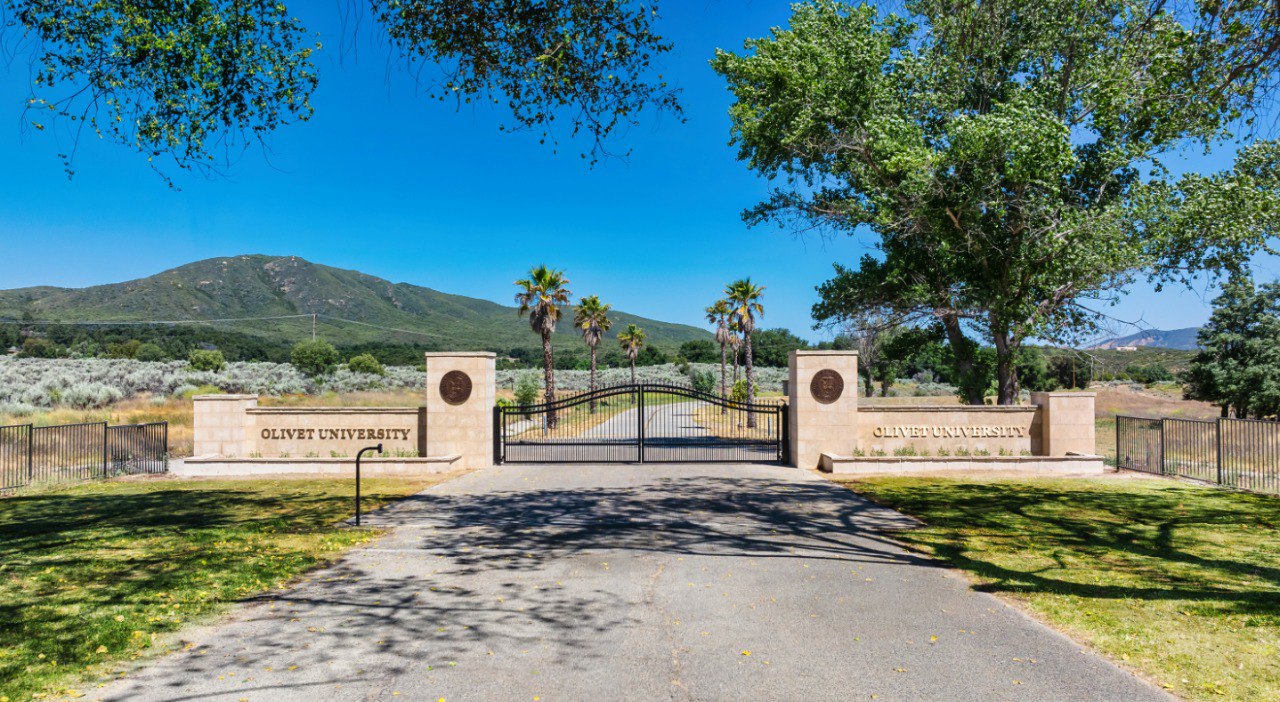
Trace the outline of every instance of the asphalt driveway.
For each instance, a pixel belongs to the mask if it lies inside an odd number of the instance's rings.
[[[507,466],[488,469],[445,483],[373,517],[393,532],[285,593],[243,607],[223,622],[188,634],[189,646],[89,695],[112,700],[658,700],[1168,700],[1163,693],[986,594],[974,592],[963,578],[901,549],[881,531],[911,526],[908,520],[802,470],[772,466]]]

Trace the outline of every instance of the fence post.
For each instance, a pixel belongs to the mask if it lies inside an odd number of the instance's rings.
[[[1223,485],[1223,421],[1220,416],[1215,423],[1216,445],[1216,481],[1218,485]]]
[[[1124,417],[1117,415],[1116,417],[1115,434],[1115,467],[1118,472],[1121,468],[1121,427]]]
[[[102,474],[105,479],[108,475],[108,462],[109,458],[108,453],[108,440],[109,428],[107,422],[103,422],[102,445]]]
[[[495,404],[492,417],[493,427],[493,461],[494,465],[500,465],[502,462],[502,443],[503,439],[502,418],[502,408]]]
[[[1160,421],[1160,475],[1167,475],[1166,464],[1166,428],[1167,420],[1162,418]]]
[[[34,424],[31,423],[27,425],[28,440],[27,445],[28,483],[34,482],[34,463],[33,459],[34,453],[34,444],[33,440],[34,430]]]

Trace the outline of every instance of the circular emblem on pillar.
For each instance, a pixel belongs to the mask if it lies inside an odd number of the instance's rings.
[[[440,396],[448,403],[454,405],[462,404],[469,398],[472,391],[472,381],[466,373],[458,370],[453,370],[446,373],[440,381]]]
[[[837,371],[830,369],[824,369],[817,372],[812,378],[810,388],[812,396],[820,403],[829,404],[839,399],[844,389],[844,382],[842,377]]]

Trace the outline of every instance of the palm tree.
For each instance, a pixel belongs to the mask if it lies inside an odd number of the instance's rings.
[[[739,376],[740,356],[740,352],[742,345],[742,338],[739,333],[739,326],[736,318],[730,317],[728,328],[729,326],[728,344],[733,354],[733,366],[732,387],[736,386]]]
[[[631,384],[636,384],[636,372],[635,368],[636,360],[645,340],[645,332],[635,324],[628,324],[627,329],[617,335],[618,341],[630,363],[631,375]]]
[[[706,308],[707,321],[716,326],[715,339],[720,346],[721,354],[721,399],[727,399],[726,375],[726,348],[731,335],[728,325],[729,307],[727,302],[723,300],[717,300],[713,305]]]
[[[612,306],[602,303],[597,296],[593,295],[581,299],[575,311],[574,325],[581,331],[584,341],[590,349],[590,365],[589,390],[592,394],[596,389],[597,347],[606,332],[610,329],[612,322],[607,315]],[[596,413],[596,401],[594,394],[589,402],[589,412]]]
[[[562,272],[543,265],[539,265],[531,270],[528,278],[514,281],[519,290],[514,299],[519,304],[518,317],[528,314],[531,328],[541,336],[544,358],[545,402],[552,403],[555,399],[555,393],[551,339],[561,315],[561,307],[567,305],[571,294],[567,286],[570,282]],[[557,426],[557,419],[554,407],[548,407],[546,427],[553,429]]]
[[[747,403],[753,402],[755,390],[754,380],[752,334],[754,330],[756,315],[763,316],[764,310],[760,300],[766,287],[753,284],[749,277],[730,283],[725,290],[726,299],[731,309],[730,314],[737,320],[742,333],[746,353],[745,362],[747,389]],[[748,411],[747,428],[754,428],[756,424],[755,413]]]

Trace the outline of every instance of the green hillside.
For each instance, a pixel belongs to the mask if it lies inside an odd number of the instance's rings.
[[[319,314],[318,334],[337,345],[406,344],[446,350],[505,350],[539,346],[526,321],[516,317],[516,308],[404,283],[394,283],[367,274],[312,263],[297,257],[247,255],[198,261],[152,276],[127,282],[72,289],[44,286],[0,291],[0,318],[48,321],[88,320],[92,321],[189,320]],[[651,345],[672,350],[684,341],[712,338],[709,332],[692,326],[668,323],[619,312],[614,315],[614,331],[634,322],[646,330]],[[292,342],[311,335],[310,319],[220,323],[212,326],[273,341]],[[562,323],[554,341],[558,347],[581,343],[571,324]]]

